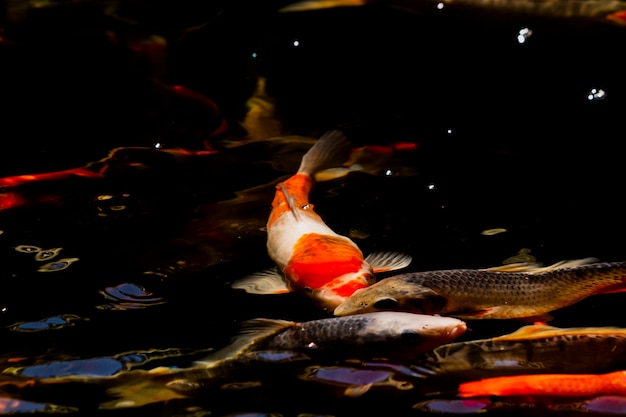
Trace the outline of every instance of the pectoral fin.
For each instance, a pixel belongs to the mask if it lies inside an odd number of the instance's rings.
[[[263,295],[288,293],[292,291],[284,277],[280,274],[276,268],[271,268],[273,269],[263,270],[236,280],[231,283],[231,287],[235,289],[241,289],[251,294],[259,294]]]
[[[398,252],[375,252],[369,254],[365,259],[372,267],[375,273],[393,271],[407,267],[412,262],[412,256]]]

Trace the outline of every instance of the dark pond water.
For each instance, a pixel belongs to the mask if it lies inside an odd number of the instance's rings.
[[[161,366],[185,369],[212,350],[225,346],[243,320],[260,317],[302,321],[326,316],[297,295],[255,296],[232,290],[228,284],[240,276],[272,266],[265,249],[265,225],[276,182],[293,173],[310,142],[328,129],[341,128],[356,146],[413,143],[417,148],[367,162],[365,170],[317,184],[311,197],[317,211],[334,231],[351,236],[366,254],[378,250],[398,250],[413,255],[411,270],[490,267],[524,253],[545,264],[591,256],[603,261],[626,261],[623,155],[626,84],[623,56],[626,28],[600,20],[570,19],[425,7],[416,14],[384,5],[278,14],[273,6],[203,7],[122,3],[116,19],[95,5],[45,7],[8,26],[1,49],[3,95],[0,209],[0,412],[83,413],[87,415],[197,416],[212,415],[427,415],[414,407],[430,393],[454,389],[452,381],[420,378],[391,363],[356,363],[346,357],[241,366],[214,373],[188,371],[195,384],[184,397],[166,398],[162,377],[136,372]],[[553,326],[626,326],[623,294],[597,295],[554,313]],[[509,333],[523,322],[470,320],[463,341]],[[462,410],[443,402],[441,411],[480,411],[486,406],[467,402]],[[361,396],[346,396],[346,389],[371,382],[374,386]],[[496,414],[547,412],[513,407],[492,410]],[[147,405],[132,407],[114,396],[143,400]],[[507,231],[489,236],[480,232],[499,228]]]

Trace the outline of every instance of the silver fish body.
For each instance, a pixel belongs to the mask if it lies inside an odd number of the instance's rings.
[[[242,323],[242,332],[234,337],[230,344],[201,361],[197,364],[213,367],[227,363],[238,363],[252,359],[257,359],[263,354],[294,352],[307,355],[320,355],[331,354],[335,357],[352,358],[368,358],[384,356],[396,359],[406,357],[414,358],[419,354],[456,339],[466,331],[466,324],[457,318],[432,316],[401,312],[377,312],[346,317],[334,317],[298,323],[280,320],[266,319],[253,319]]]

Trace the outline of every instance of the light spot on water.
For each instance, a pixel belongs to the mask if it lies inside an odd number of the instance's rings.
[[[300,41],[298,39],[294,39],[296,40],[293,40],[292,45],[295,47],[299,47],[300,45]]]
[[[532,30],[531,30],[527,28],[523,28],[519,30],[517,38],[518,43],[522,44],[526,42],[526,41],[532,34]]]
[[[596,88],[592,88],[588,94],[586,98],[590,101],[596,101],[604,99],[606,96],[606,92],[602,89]]]
[[[437,186],[433,183],[429,183],[427,187],[429,191],[433,191],[437,189]]]
[[[36,253],[41,251],[43,249],[39,247],[31,245],[20,245],[14,248],[17,252],[28,253]]]
[[[442,2],[438,2],[436,6],[437,10],[443,10],[445,6],[446,5]]]

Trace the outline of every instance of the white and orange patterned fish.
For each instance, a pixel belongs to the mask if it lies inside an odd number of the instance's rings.
[[[267,225],[268,238],[267,242],[268,254],[278,268],[247,276],[234,282],[231,287],[257,294],[274,294],[297,291],[307,294],[322,308],[330,312],[358,289],[365,288],[375,282],[375,273],[402,269],[410,264],[411,256],[395,252],[382,252],[370,254],[366,259],[357,245],[348,237],[335,233],[314,210],[309,200],[309,194],[315,180],[315,174],[323,170],[339,166],[349,158],[352,146],[340,131],[332,131],[323,135],[303,157],[297,173],[278,185]]]

